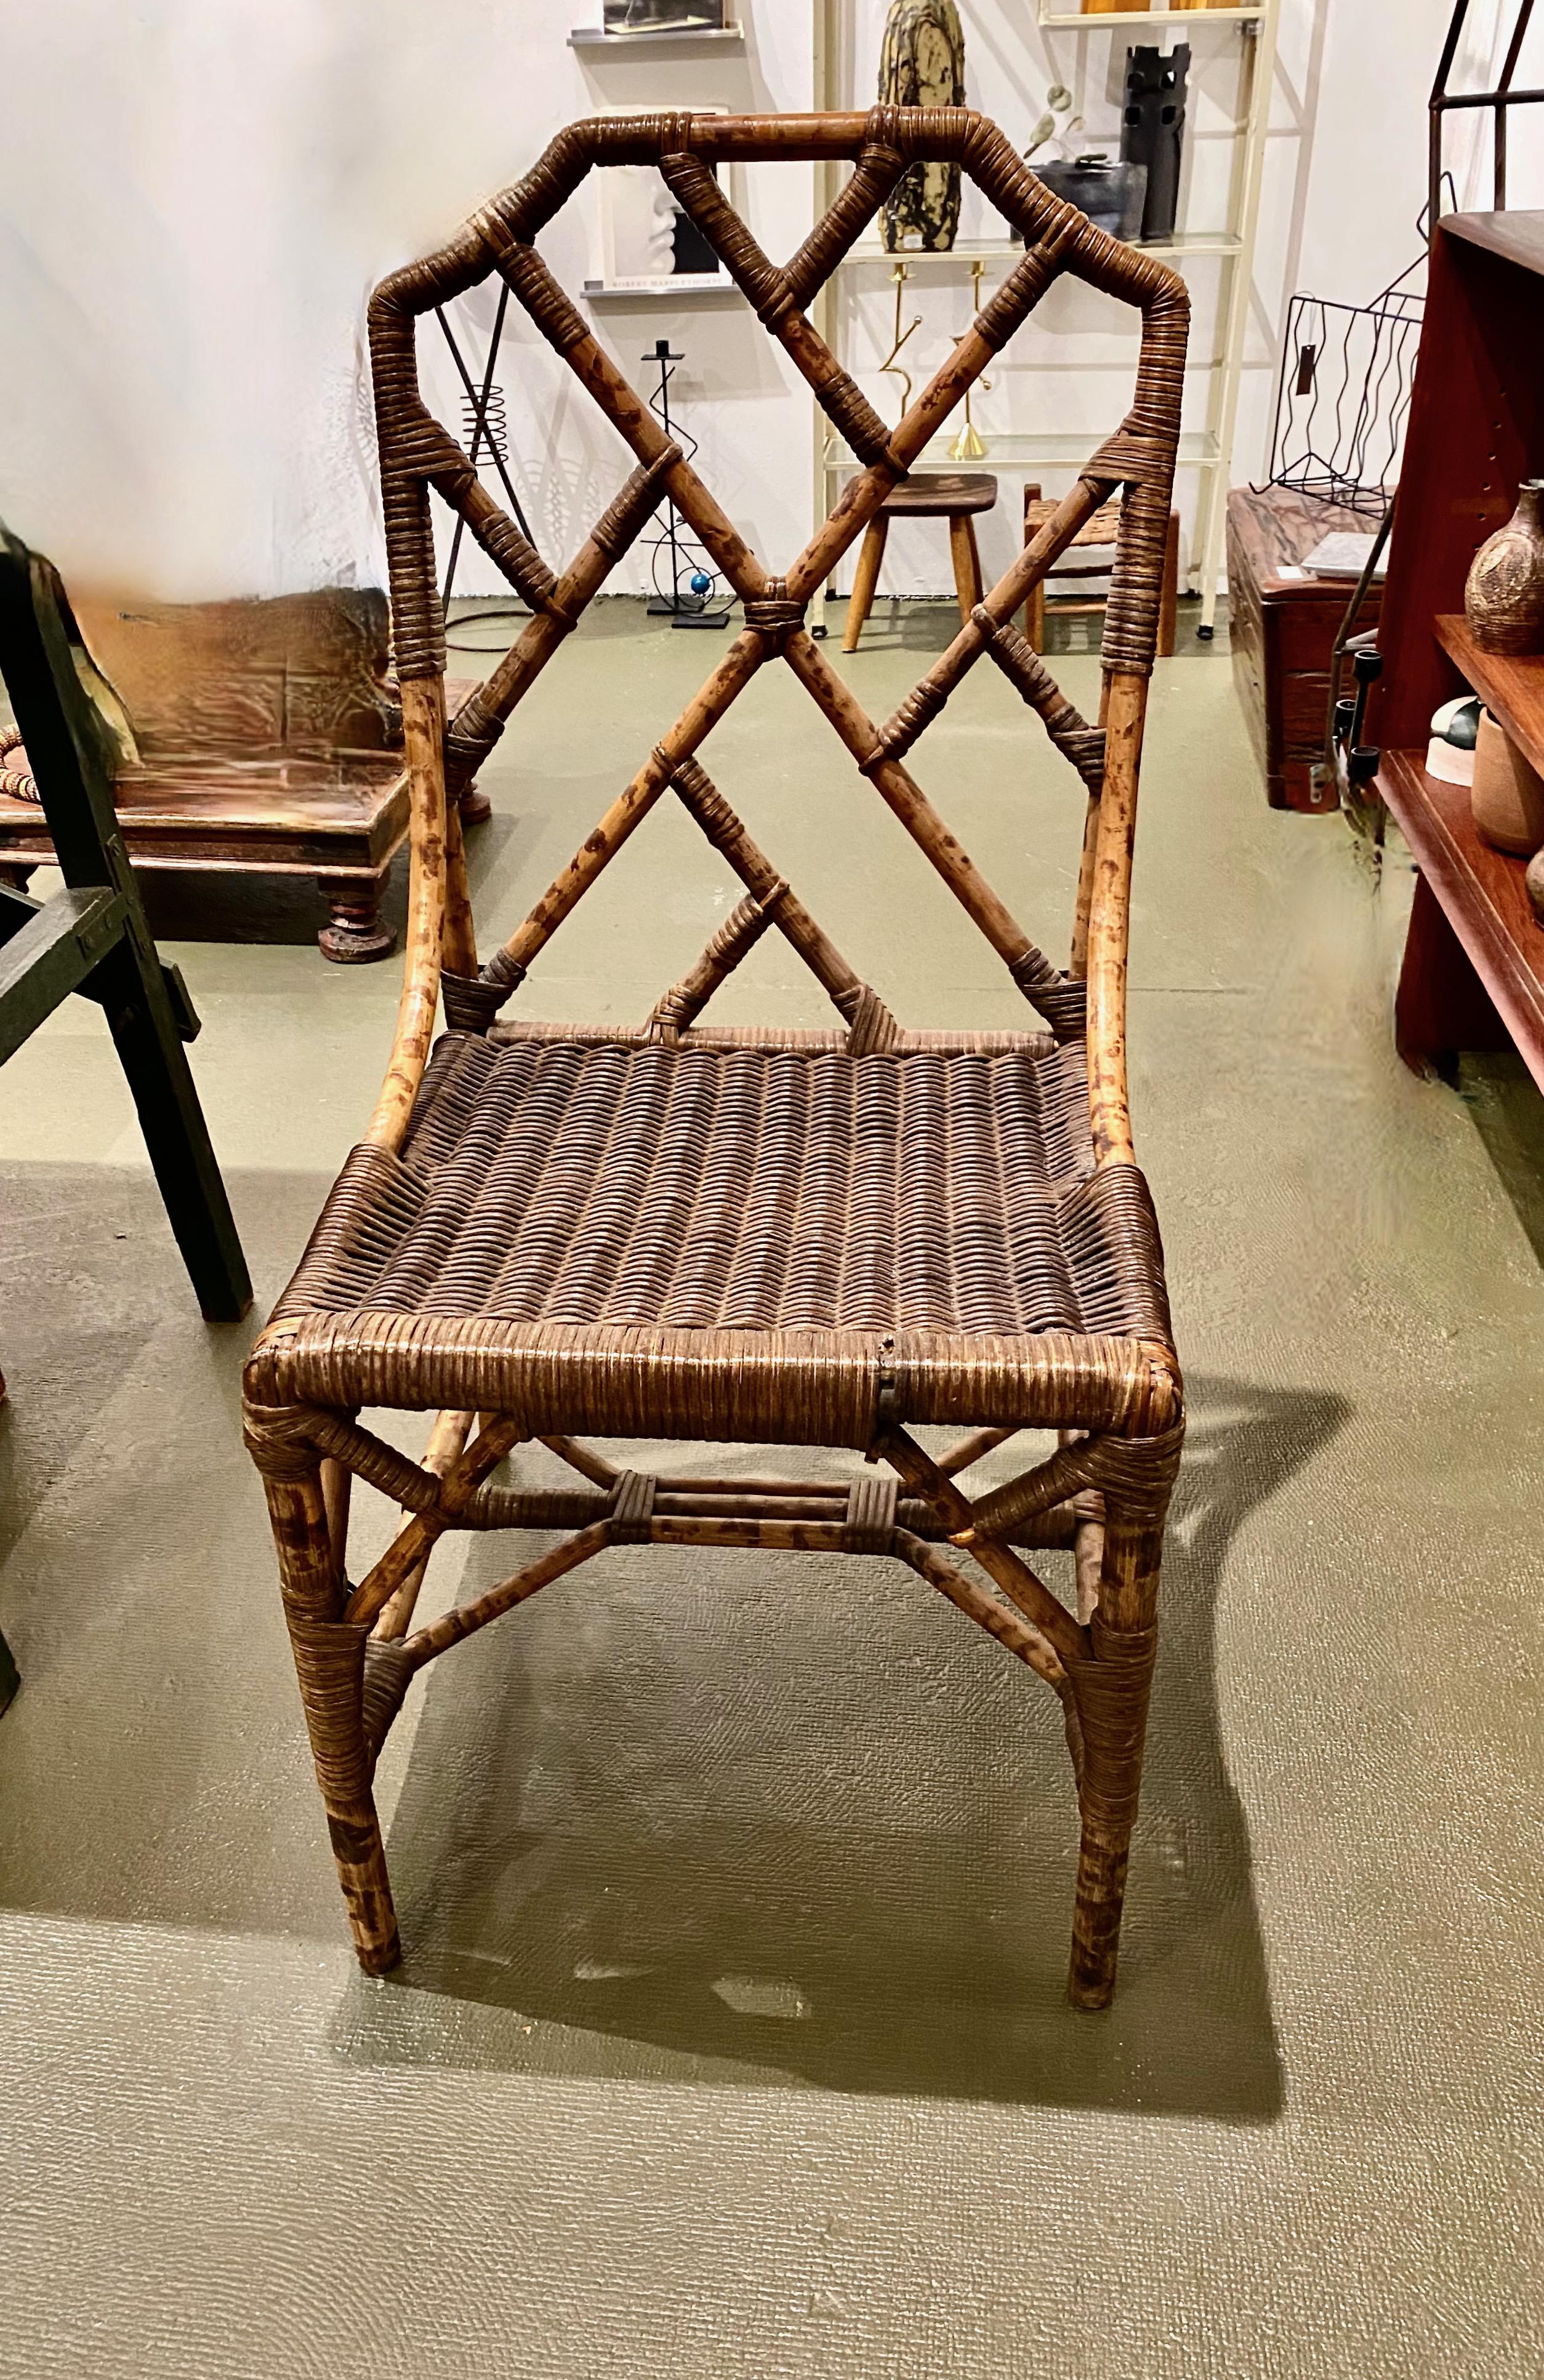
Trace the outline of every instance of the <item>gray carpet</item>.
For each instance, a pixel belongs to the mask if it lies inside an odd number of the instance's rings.
[[[1055,1706],[1041,1687],[898,1565],[619,1550],[449,1657],[414,1692],[383,1768],[389,1848],[409,1955],[383,1984],[352,1969],[289,1670],[260,1491],[236,1427],[243,1331],[208,1331],[192,1310],[99,1019],[77,1002],[0,1075],[1,1620],[26,1679],[0,1730],[0,2194],[7,2270],[0,2371],[53,2375],[687,2375],[694,2380],[1389,2375],[1531,2375],[1540,2369],[1538,1662],[1543,1108],[1514,1062],[1469,1067],[1458,1093],[1412,1079],[1392,1054],[1388,1013],[1410,880],[1394,853],[1379,877],[1341,824],[1267,812],[1221,655],[1194,647],[1159,669],[1138,852],[1132,1038],[1136,1125],[1164,1227],[1194,1418],[1165,1580],[1164,1629],[1118,2000],[1102,2018],[1062,2002],[1076,1832]],[[201,919],[185,888],[156,894],[157,921],[207,1020],[193,1057],[262,1297],[275,1294],[377,1087],[397,971],[324,966],[309,891],[254,906],[228,885]],[[764,680],[712,741],[709,766],[821,920],[908,1022],[1015,1023],[1014,991],[785,674]],[[606,604],[541,686],[487,780],[497,811],[474,850],[486,935],[516,922],[703,673],[705,645]],[[1064,946],[1081,804],[1001,682],[980,674],[920,748],[917,773],[1035,933]],[[659,812],[554,944],[523,997],[533,1014],[640,1017],[736,897],[684,820]],[[918,606],[876,625],[844,670],[882,716],[944,639],[947,613]],[[721,1014],[823,1022],[822,998],[772,937],[723,995]],[[510,1566],[481,1540],[433,1579],[441,1602]],[[1062,674],[1091,707],[1095,664],[1075,655]],[[392,1516],[371,1497],[360,1536],[383,1543]]]

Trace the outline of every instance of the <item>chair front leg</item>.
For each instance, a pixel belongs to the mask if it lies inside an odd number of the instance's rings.
[[[398,1963],[400,1945],[371,1783],[373,1764],[364,1729],[363,1678],[368,1627],[343,1621],[343,1577],[334,1548],[319,1459],[279,1431],[255,1432],[249,1412],[249,1441],[261,1468],[278,1560],[285,1609],[308,1730],[357,1955],[366,1973],[381,1974]]]
[[[1137,1814],[1148,1708],[1157,1645],[1156,1604],[1162,1544],[1162,1522],[1122,1516],[1112,1500],[1107,1514],[1100,1605],[1089,1621],[1092,1658],[1068,1670],[1081,1738],[1079,1792],[1082,1826],[1068,1991],[1074,2005],[1089,2010],[1105,2008],[1113,1994],[1132,1829]]]

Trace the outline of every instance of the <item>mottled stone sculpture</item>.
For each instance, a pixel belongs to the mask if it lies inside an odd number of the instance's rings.
[[[964,37],[954,0],[893,0],[883,36],[878,93],[881,103],[934,108],[965,104]],[[884,204],[882,212],[882,235],[885,249],[950,250],[954,243],[960,209],[961,172],[957,164],[932,162],[912,165]]]

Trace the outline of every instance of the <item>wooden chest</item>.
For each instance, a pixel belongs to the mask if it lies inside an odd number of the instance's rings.
[[[1317,799],[1311,771],[1323,755],[1332,647],[1353,591],[1352,580],[1317,580],[1298,574],[1302,558],[1333,529],[1365,535],[1377,525],[1367,516],[1314,498],[1272,487],[1259,492],[1241,487],[1231,492],[1226,502],[1230,637],[1234,679],[1273,808],[1310,811],[1335,808],[1334,790]],[[1356,624],[1358,631],[1378,625],[1380,590],[1373,587]]]

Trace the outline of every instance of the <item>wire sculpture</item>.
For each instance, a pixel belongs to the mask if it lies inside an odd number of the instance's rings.
[[[476,469],[484,453],[496,469],[514,518],[529,540],[531,533],[508,468],[507,429],[504,390],[494,378],[508,302],[508,287],[502,287],[498,300],[480,391],[474,383],[444,306],[437,305],[433,310],[462,384],[462,411],[469,461]],[[463,518],[457,512],[442,595],[442,604],[447,617],[464,529]],[[478,617],[526,616],[522,609],[501,598],[496,605]]]
[[[1376,519],[1381,518],[1396,480],[1412,393],[1424,304],[1423,293],[1405,285],[1425,264],[1424,254],[1368,306],[1352,306],[1300,293],[1290,299],[1267,484],[1321,498]]]
[[[690,532],[668,498],[663,509],[663,528],[641,541],[650,553],[650,575],[655,591],[647,605],[650,615],[670,617],[673,627],[720,628],[726,624],[735,598],[717,601],[723,578],[704,548]],[[700,444],[672,413],[669,391],[676,368],[686,358],[671,349],[668,338],[660,338],[641,360],[656,367],[659,383],[648,400],[649,407],[689,463]]]

